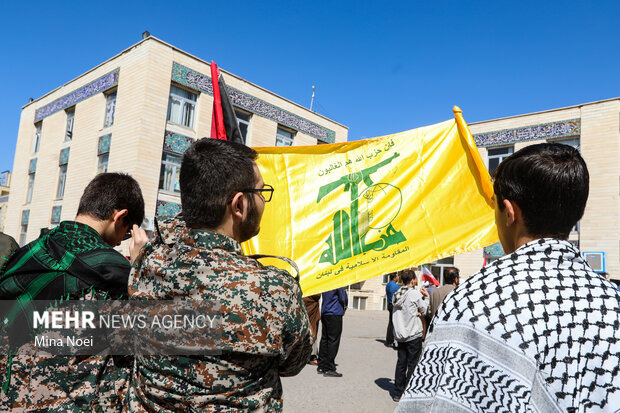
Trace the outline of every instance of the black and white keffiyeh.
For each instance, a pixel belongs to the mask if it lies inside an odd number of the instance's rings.
[[[620,412],[620,294],[614,284],[594,272],[571,243],[555,239],[538,239],[524,245],[514,252],[499,259],[466,280],[445,299],[430,328],[422,357],[395,412]]]

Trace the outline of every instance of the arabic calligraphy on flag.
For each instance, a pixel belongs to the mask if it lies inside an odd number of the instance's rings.
[[[457,113],[457,119],[409,131],[362,141],[304,147],[256,148],[259,153],[258,164],[265,182],[274,186],[275,191],[271,202],[266,205],[259,235],[243,245],[245,252],[286,256],[291,258],[299,265],[304,296],[319,293],[411,266],[484,247],[497,241],[491,197],[492,189],[489,176],[464,122]],[[276,260],[267,263],[282,266]]]

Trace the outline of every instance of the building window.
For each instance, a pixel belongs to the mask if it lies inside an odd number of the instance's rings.
[[[66,120],[66,125],[65,142],[73,140],[72,139],[74,123],[75,108],[71,108],[66,110],[67,119]]]
[[[106,173],[108,170],[109,155],[110,154],[107,153],[100,155],[99,154],[98,159],[97,174],[104,173]]]
[[[179,183],[181,164],[182,156],[165,152],[163,152],[162,163],[160,175],[160,182],[159,189],[169,192],[176,193],[180,193],[180,187]]]
[[[56,199],[61,199],[64,197],[65,183],[66,185],[67,164],[59,166],[58,186],[57,187]]]
[[[27,232],[28,228],[29,214],[29,210],[24,210],[22,213],[21,226],[20,230],[19,243],[20,247],[23,247],[26,243]]]
[[[488,170],[491,175],[497,167],[503,160],[514,152],[514,146],[509,146],[505,147],[488,149]]]
[[[112,126],[114,122],[115,109],[117,92],[113,90],[113,92],[106,94],[106,105],[104,123],[104,128]]]
[[[58,224],[60,223],[62,208],[62,206],[58,205],[57,206],[53,206],[52,211],[51,220],[51,224]]]
[[[173,123],[178,124],[186,127],[193,128],[194,121],[195,107],[197,99],[197,94],[188,91],[173,85],[171,85],[167,121]]]
[[[292,146],[294,138],[294,132],[291,131],[278,126],[277,131],[276,142],[276,146]]]
[[[355,296],[353,298],[353,306],[352,308],[360,310],[364,310],[366,309],[366,305],[367,297],[363,297]]]
[[[424,265],[429,268],[434,277],[439,281],[442,286],[443,284],[444,270],[449,267],[454,266],[454,257],[447,257]]]
[[[391,273],[387,273],[389,274],[383,274],[382,279],[382,284],[387,284],[390,280],[389,276],[390,278]]]
[[[35,173],[30,173],[28,176],[28,183],[25,203],[27,204],[31,202],[32,201],[33,189],[34,185]]]
[[[248,133],[250,122],[252,116],[251,113],[245,112],[241,110],[235,108],[235,113],[239,126],[241,134],[246,145],[248,141]]]
[[[37,153],[39,150],[41,138],[42,122],[38,122],[35,126],[35,131],[34,135],[33,148],[32,153]]]
[[[571,146],[579,150],[580,150],[580,139],[578,136],[577,138],[561,139],[560,139],[549,141],[551,143],[558,143],[566,145]]]

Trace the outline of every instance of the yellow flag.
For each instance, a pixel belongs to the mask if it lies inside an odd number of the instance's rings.
[[[272,201],[266,205],[259,235],[242,245],[247,254],[268,254],[292,258],[300,268],[302,290],[305,296],[319,293],[401,269],[488,246],[498,240],[494,222],[491,180],[459,109],[455,107],[455,119],[430,126],[368,140],[317,146],[256,148],[259,153],[257,162],[265,182],[275,188]],[[275,260],[267,263],[283,266]]]

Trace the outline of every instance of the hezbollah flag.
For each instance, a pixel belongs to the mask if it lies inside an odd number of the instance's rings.
[[[430,126],[367,140],[316,146],[256,148],[259,153],[257,162],[265,182],[275,187],[272,200],[265,208],[259,235],[242,245],[247,254],[268,254],[290,257],[299,266],[301,287],[305,296],[318,293],[433,260],[482,248],[497,241],[492,200],[492,186],[489,175],[459,109],[455,107],[455,119]]]

